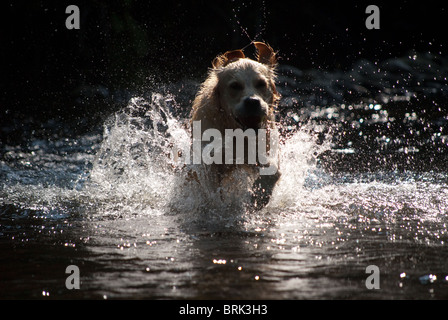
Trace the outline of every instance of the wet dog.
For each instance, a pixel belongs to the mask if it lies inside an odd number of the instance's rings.
[[[278,137],[274,113],[279,97],[275,84],[275,70],[277,63],[276,54],[270,46],[261,42],[253,42],[257,52],[255,60],[246,57],[242,50],[229,51],[216,57],[212,63],[212,67],[207,78],[202,85],[193,103],[192,116],[192,121],[200,124],[201,135],[208,130],[212,129],[224,136],[231,130],[238,130],[246,132],[252,131],[259,138],[261,134],[265,135],[266,146],[265,150],[269,155],[269,162],[258,160],[254,163],[249,161],[247,150],[255,143],[258,151],[261,139],[250,139],[247,135],[244,139],[246,149],[243,163],[237,161],[230,164],[224,159],[231,154],[230,158],[236,160],[237,151],[233,145],[231,149],[223,143],[219,155],[224,161],[210,165],[210,171],[223,191],[228,193],[237,182],[234,174],[236,170],[244,170],[248,176],[248,181],[252,183],[255,205],[262,206],[268,202],[274,186],[280,176],[278,169],[278,162],[274,163],[277,158],[272,143],[274,136]],[[275,168],[268,173],[260,175],[261,166]],[[210,142],[202,140],[202,148],[206,148]]]

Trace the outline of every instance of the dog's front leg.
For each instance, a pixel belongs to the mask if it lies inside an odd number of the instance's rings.
[[[257,209],[261,209],[263,207],[267,205],[270,200],[273,190],[277,182],[281,178],[281,174],[277,169],[274,174],[268,175],[259,175],[258,179],[254,182],[253,187],[254,194],[252,200],[253,204]]]

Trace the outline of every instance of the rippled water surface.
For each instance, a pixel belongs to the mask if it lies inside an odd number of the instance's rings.
[[[282,133],[285,138],[280,148],[282,176],[268,205],[259,211],[246,205],[244,191],[223,199],[205,187],[185,183],[186,169],[171,160],[172,145],[188,145],[189,133],[183,124],[190,104],[183,94],[186,86],[175,84],[168,90],[153,91],[145,97],[134,97],[123,110],[114,114],[99,128],[78,136],[58,134],[43,139],[32,135],[24,142],[2,144],[0,163],[0,232],[1,298],[112,298],[295,299],[417,299],[448,299],[448,184],[447,155],[448,145],[446,107],[441,108],[432,99],[414,100],[411,92],[390,92],[375,100],[353,103],[333,101],[317,96],[322,91],[299,86],[301,77],[309,77],[292,68],[281,71],[279,87],[283,95],[279,110]],[[65,286],[67,265],[76,265],[80,268],[81,289],[69,291]],[[380,272],[380,289],[366,289],[366,267],[376,265]],[[320,80],[333,83],[334,74],[319,75]],[[308,102],[314,97],[316,103],[302,103],[299,99],[305,95]]]

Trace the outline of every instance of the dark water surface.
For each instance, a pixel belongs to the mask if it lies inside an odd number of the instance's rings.
[[[281,147],[282,177],[267,207],[257,212],[241,205],[239,195],[224,202],[209,190],[190,189],[180,182],[186,173],[174,169],[168,157],[172,143],[188,144],[188,133],[181,125],[198,84],[186,82],[171,84],[130,101],[128,106],[88,133],[72,134],[77,123],[47,122],[47,132],[65,126],[67,130],[41,136],[32,131],[22,140],[9,139],[0,149],[0,297],[6,299],[24,298],[41,299],[77,298],[88,299],[139,298],[251,299],[448,299],[448,161],[447,62],[441,57],[414,55],[378,64],[359,60],[349,72],[303,71],[283,65],[279,73],[279,89],[283,97],[278,111],[285,140]],[[80,290],[68,290],[65,285],[68,265],[79,266],[81,285]],[[376,265],[380,272],[380,289],[366,289],[366,267]],[[4,127],[2,131],[15,133],[12,128]]]

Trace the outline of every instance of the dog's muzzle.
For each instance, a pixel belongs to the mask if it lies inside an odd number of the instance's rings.
[[[257,129],[263,128],[266,121],[267,116],[264,110],[261,102],[259,98],[255,97],[246,97],[243,102],[242,108],[239,109],[237,114],[233,116],[237,123],[241,125],[243,129],[251,128],[256,130]]]

